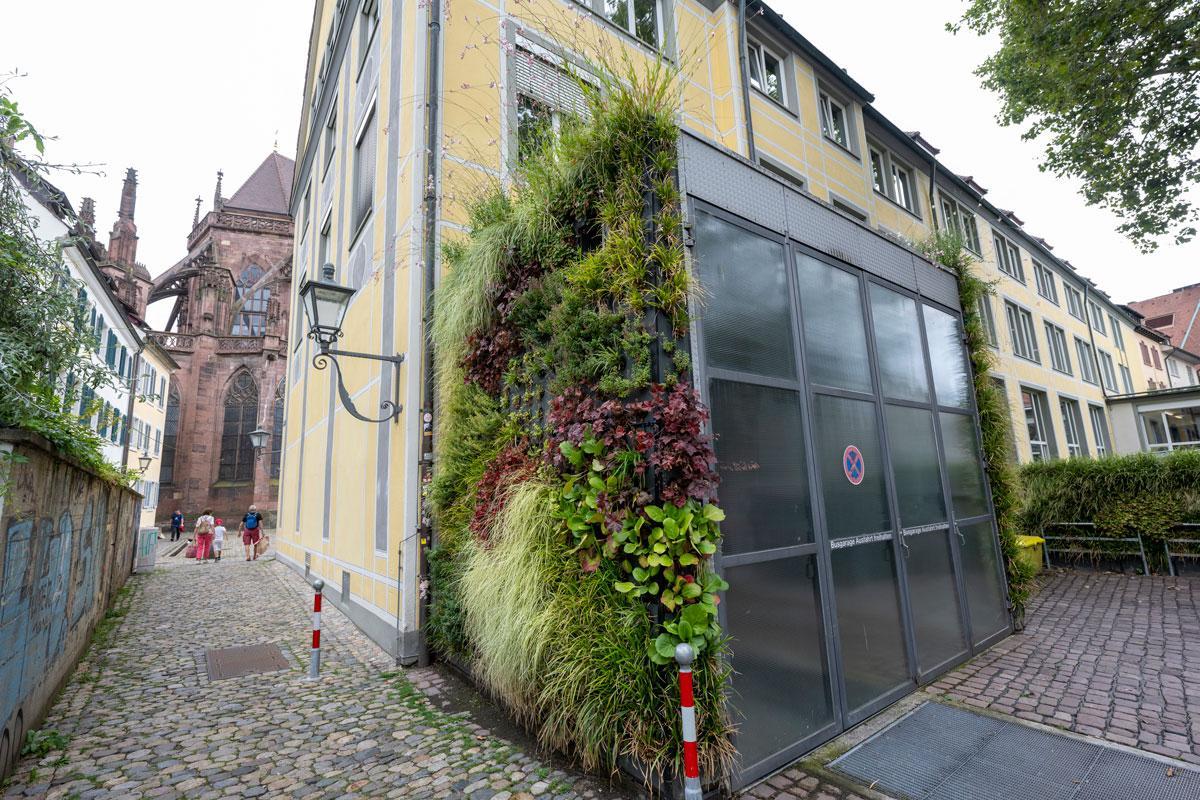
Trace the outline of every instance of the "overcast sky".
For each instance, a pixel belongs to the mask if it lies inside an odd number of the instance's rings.
[[[59,137],[48,145],[47,158],[62,162],[99,162],[105,175],[55,176],[78,209],[81,196],[95,197],[101,242],[113,223],[126,166],[138,169],[139,259],[156,275],[183,256],[197,195],[211,208],[216,169],[225,170],[225,196],[231,195],[278,142],[279,152],[294,158],[312,0],[209,0],[177,14],[159,0],[67,0],[56,3],[5,3],[5,26],[23,35],[6,37],[1,69],[29,73],[10,85],[27,114],[43,132]],[[1015,210],[1032,234],[1044,237],[1066,258],[1120,302],[1148,297],[1200,280],[1200,244],[1177,248],[1165,243],[1155,255],[1144,256],[1114,231],[1116,223],[1109,213],[1085,206],[1074,185],[1038,171],[1039,145],[1022,141],[1017,130],[995,124],[996,102],[972,72],[993,45],[970,34],[950,35],[943,26],[963,8],[960,0],[923,0],[919,3],[773,0],[788,21],[876,96],[876,106],[904,130],[920,130],[941,152],[940,159],[957,173],[974,175],[997,206]]]

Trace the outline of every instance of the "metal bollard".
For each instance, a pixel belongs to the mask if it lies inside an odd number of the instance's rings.
[[[679,666],[679,681],[682,723],[682,735],[684,750],[684,800],[703,800],[698,765],[697,740],[691,665],[694,660],[694,653],[690,644],[680,643],[675,647],[675,659]]]
[[[313,629],[312,636],[312,645],[308,678],[314,680],[318,679],[320,666],[320,642],[321,620],[322,592],[324,584],[320,578],[313,583],[314,593]]]

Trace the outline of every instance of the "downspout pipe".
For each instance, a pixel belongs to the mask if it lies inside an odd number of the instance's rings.
[[[423,392],[421,414],[422,437],[418,467],[422,489],[427,485],[433,466],[433,427],[435,399],[434,352],[432,337],[436,274],[438,197],[440,189],[438,163],[440,158],[439,135],[440,111],[440,26],[441,0],[429,0],[429,21],[427,31],[426,144],[424,260],[424,305],[422,323],[422,358]],[[420,538],[418,586],[429,587],[427,553],[434,543],[428,497],[419,501],[418,534]],[[424,666],[431,661],[423,627],[428,617],[430,590],[420,593],[417,628],[420,636],[418,664]]]
[[[744,110],[747,141],[747,157],[753,163],[758,163],[752,118],[750,84],[748,61],[747,23],[747,7],[746,0],[739,0],[738,21],[739,53],[739,59],[741,78],[742,99]]]

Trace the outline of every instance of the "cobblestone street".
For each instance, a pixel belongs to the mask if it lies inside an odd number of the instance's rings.
[[[970,706],[985,708],[1200,765],[1200,579],[1065,571],[1050,578],[1029,605],[1026,632],[1008,638],[968,664],[938,681],[927,690]]]
[[[70,737],[66,750],[24,759],[3,797],[94,798],[204,798],[234,797],[339,798],[365,797],[521,799],[538,798],[623,798],[627,794],[556,767],[493,735],[465,716],[440,708],[446,681],[433,669],[416,669],[397,674],[390,658],[327,603],[323,619],[323,666],[319,682],[305,680],[311,633],[311,594],[300,577],[272,560],[247,563],[238,557],[205,566],[183,561],[134,578],[110,619],[111,630],[90,650],[41,727]],[[287,671],[209,682],[205,666],[206,649],[275,641],[292,664]]]

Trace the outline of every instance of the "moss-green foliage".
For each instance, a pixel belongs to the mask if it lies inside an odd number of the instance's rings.
[[[1180,450],[1161,457],[1145,453],[1092,459],[1070,459],[1028,464],[1020,469],[1025,491],[1025,505],[1021,519],[1027,531],[1035,533],[1052,524],[1066,522],[1092,522],[1100,534],[1118,537],[1139,534],[1147,540],[1162,540],[1176,523],[1200,521],[1200,451]],[[1161,547],[1148,547],[1148,555],[1157,556]]]
[[[660,335],[650,321],[658,314],[680,335],[686,332],[688,291],[675,172],[679,83],[671,66],[659,63],[604,82],[600,91],[585,83],[590,116],[545,139],[523,164],[515,188],[506,195],[498,188],[475,203],[467,236],[444,246],[449,275],[439,290],[432,336],[438,363],[439,419],[434,481],[429,490],[437,525],[437,549],[432,553],[430,643],[459,660],[546,745],[571,755],[587,769],[615,770],[624,756],[641,763],[653,775],[681,767],[676,672],[651,662],[655,627],[645,602],[617,589],[627,578],[610,558],[582,564],[556,505],[566,478],[544,458],[541,428],[530,415],[548,390],[557,395],[569,387],[624,402],[646,395],[653,382],[650,353]],[[700,754],[707,776],[728,775],[733,753],[722,691],[727,677],[718,636],[695,665]],[[497,475],[496,467],[517,442],[530,442],[538,474]],[[482,536],[475,513],[477,498],[484,487],[504,497]],[[687,353],[666,336],[661,345],[674,362],[664,379],[673,380],[688,366]]]
[[[1011,447],[1011,418],[1007,401],[999,387],[990,379],[993,357],[979,311],[981,298],[994,293],[992,284],[976,275],[973,269],[974,260],[963,247],[961,239],[955,233],[943,231],[922,242],[921,249],[930,259],[950,269],[956,276],[963,315],[967,348],[972,368],[974,388],[980,421],[981,445],[1005,562],[1010,599],[1016,618],[1022,618],[1034,575],[1034,571],[1017,557],[1016,537],[1020,535],[1021,484],[1016,471],[1014,454]]]

